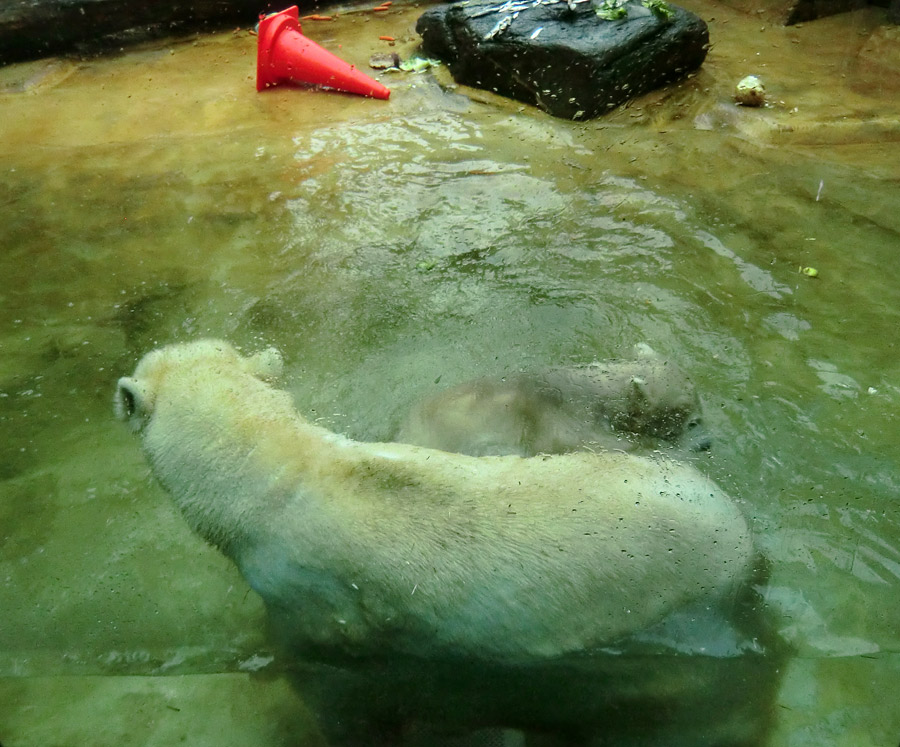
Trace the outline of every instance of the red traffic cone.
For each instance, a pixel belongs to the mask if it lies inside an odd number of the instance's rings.
[[[390,94],[389,89],[308,39],[302,34],[297,6],[293,6],[281,12],[260,17],[258,32],[257,91],[287,81],[323,86],[346,92],[387,100]]]

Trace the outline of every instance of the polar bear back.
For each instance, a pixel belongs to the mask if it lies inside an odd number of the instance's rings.
[[[427,637],[457,651],[467,647],[501,657],[554,656],[604,645],[652,624],[684,604],[725,594],[746,574],[752,550],[747,525],[733,502],[713,483],[689,467],[672,462],[612,453],[526,459],[505,457],[459,459],[441,452],[382,445],[374,455],[366,446],[356,478],[325,488],[330,497],[342,494],[330,523],[347,544],[327,562],[332,569],[346,558],[366,557],[366,564],[345,569],[364,597],[370,583],[379,592],[365,604],[392,617],[428,599],[416,622],[428,621]],[[372,543],[372,529],[383,525],[387,535]],[[418,470],[423,459],[432,467],[426,477]],[[350,500],[352,494],[368,496],[362,506]]]
[[[139,431],[154,472],[194,529],[232,558],[298,647],[335,649],[354,654],[392,650],[424,655],[443,650],[469,657],[515,661],[580,652],[602,646],[653,623],[684,604],[725,594],[747,573],[753,551],[747,526],[738,508],[716,485],[687,465],[623,454],[578,454],[550,457],[471,457],[407,445],[354,442],[309,423],[296,413],[288,395],[266,381],[278,373],[280,357],[273,351],[245,358],[225,342],[209,341],[166,347],[146,355],[133,375],[119,380],[116,411]]]

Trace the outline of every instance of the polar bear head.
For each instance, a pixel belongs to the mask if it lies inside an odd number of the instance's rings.
[[[142,358],[132,376],[119,378],[114,397],[114,407],[117,418],[128,423],[134,431],[141,431],[153,413],[158,390],[167,373],[174,368],[186,365],[204,365],[214,371],[217,366],[237,367],[258,378],[269,381],[279,378],[283,368],[283,360],[279,351],[271,347],[245,358],[232,346],[224,341],[210,339],[186,344],[174,344],[152,351]]]
[[[699,397],[691,380],[679,367],[661,356],[647,344],[641,343],[634,346],[635,361],[619,363],[617,373],[624,376],[619,407],[609,414],[611,425],[617,430],[654,437],[674,442],[686,437],[692,450],[704,450],[709,448],[709,437],[702,425],[702,417]]]

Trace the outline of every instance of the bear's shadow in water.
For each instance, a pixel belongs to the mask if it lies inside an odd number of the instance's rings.
[[[282,653],[281,660],[291,682],[318,717],[321,730],[333,747],[423,747],[484,745],[484,730],[494,730],[490,744],[496,744],[498,728],[521,731],[519,744],[537,747],[562,747],[612,745],[616,747],[756,747],[766,743],[782,671],[790,650],[775,631],[756,589],[764,585],[768,571],[761,557],[758,570],[735,598],[710,607],[680,610],[659,624],[606,648],[549,662],[489,665],[484,661],[393,656],[349,658],[294,648],[290,640],[291,618],[269,614],[270,635]]]

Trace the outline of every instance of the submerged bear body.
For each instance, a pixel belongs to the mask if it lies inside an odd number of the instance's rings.
[[[415,405],[399,425],[396,441],[477,456],[500,455],[534,456],[541,453],[560,454],[579,450],[657,448],[683,441],[689,449],[697,451],[709,448],[709,439],[701,426],[700,402],[693,384],[682,370],[644,344],[636,345],[634,360],[612,360],[590,364],[512,373],[502,377],[487,377],[465,382],[427,397]]]
[[[230,557],[264,600],[288,649],[312,660],[363,662],[395,657],[400,661],[465,661],[475,667],[531,667],[593,652],[655,624],[684,605],[714,603],[748,575],[753,552],[747,525],[735,503],[712,482],[688,465],[618,453],[582,453],[524,459],[515,456],[477,458],[403,444],[355,442],[308,423],[296,412],[288,394],[269,383],[280,371],[281,357],[272,349],[246,358],[224,341],[205,340],[162,348],[145,355],[132,376],[119,379],[116,396],[117,414],[140,432],[151,467],[195,531]]]

